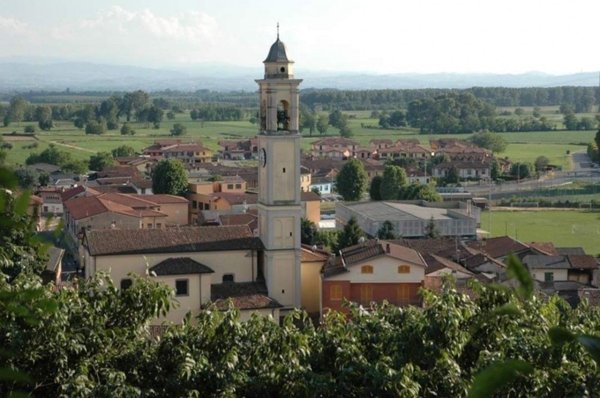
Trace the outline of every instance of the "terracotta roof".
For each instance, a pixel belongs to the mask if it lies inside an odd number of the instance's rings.
[[[211,273],[215,272],[211,268],[188,257],[179,257],[175,258],[169,258],[160,262],[154,266],[150,268],[150,271],[154,271],[157,275],[172,275],[195,274]]]
[[[443,257],[432,254],[428,254],[423,256],[427,263],[427,267],[424,274],[429,274],[438,271],[442,269],[447,268],[453,271],[464,273],[470,275],[474,274],[464,267],[457,263],[453,261]]]
[[[91,255],[143,254],[150,253],[178,253],[206,251],[253,250],[263,249],[263,245],[259,238],[255,237],[247,226],[221,226],[219,227],[187,227],[168,229],[147,229],[125,230],[110,229],[85,231],[85,243]]]
[[[427,268],[427,264],[424,260],[421,254],[416,250],[407,246],[395,244],[396,243],[384,241],[382,245],[388,243],[393,246],[390,251],[391,252],[386,254],[398,259],[399,259],[419,265]]]
[[[301,249],[301,262],[323,262],[329,260],[329,253],[319,249],[313,250],[311,246],[302,244]]]
[[[367,259],[386,254],[380,243],[374,240],[370,240],[362,243],[345,248],[341,250],[341,255],[343,258],[345,264],[348,265],[358,263]]]
[[[568,255],[566,256],[573,269],[574,268],[597,269],[600,265],[598,259],[591,255]]]
[[[479,250],[489,255],[494,258],[504,257],[512,253],[518,253],[529,249],[529,246],[510,237],[506,236],[491,238],[482,241],[472,242],[468,245],[472,248]]]
[[[150,202],[156,204],[184,203],[190,203],[187,199],[183,197],[174,195],[162,194],[144,195],[137,194],[133,195],[128,195],[128,196]]]
[[[311,143],[313,146],[318,145],[353,145],[358,146],[359,144],[358,142],[353,140],[342,137],[328,137],[313,142]]]
[[[95,192],[94,194],[110,193],[129,194],[137,194],[137,190],[133,186],[129,185],[102,185],[100,186],[94,186],[93,189]]]
[[[321,197],[317,194],[315,192],[309,191],[311,192],[301,192],[301,201],[305,202],[310,201],[321,201]]]
[[[253,231],[258,228],[258,219],[257,215],[249,213],[243,213],[241,214],[223,214],[219,216],[220,225],[226,226],[233,225],[245,225],[249,227]]]
[[[79,186],[66,190],[61,193],[61,198],[63,202],[63,203],[67,201],[77,195],[81,193],[86,191],[85,187],[82,186]]]
[[[211,299],[219,310],[228,310],[228,300],[230,299],[234,307],[242,310],[272,308],[278,308],[283,307],[276,300],[267,296],[268,292],[264,283],[260,282],[244,282],[240,283],[229,283],[215,284],[211,285]]]
[[[527,244],[529,245],[529,246],[537,251],[547,255],[559,255],[553,243],[551,242],[532,242]]]
[[[402,239],[390,240],[389,242],[394,244],[408,247],[414,249],[423,254],[430,253],[436,254],[445,250],[449,249],[454,250],[456,245],[455,239],[447,238],[438,238],[434,239],[428,238],[423,239]]]
[[[29,198],[29,204],[41,204],[43,203],[43,199],[40,197],[32,194]]]
[[[77,220],[92,216],[103,213],[108,211],[107,207],[105,206],[103,202],[99,200],[97,196],[85,197],[74,198],[65,202],[64,201],[64,206],[73,218]]]

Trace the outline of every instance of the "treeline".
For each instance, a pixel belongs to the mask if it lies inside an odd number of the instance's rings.
[[[231,105],[206,104],[195,108],[190,111],[191,120],[220,121],[239,121],[244,117],[244,113],[240,107]]]
[[[337,109],[346,110],[389,110],[403,108],[407,108],[412,101],[425,99],[450,94],[470,94],[493,105],[505,107],[516,106],[557,106],[565,104],[573,107],[576,112],[591,112],[594,105],[600,103],[600,89],[593,87],[564,86],[547,88],[543,87],[519,88],[491,87],[475,87],[467,89],[420,89],[380,90],[337,90],[333,89],[315,90],[304,90],[301,94],[301,100],[304,104],[313,108],[320,107],[325,110]]]

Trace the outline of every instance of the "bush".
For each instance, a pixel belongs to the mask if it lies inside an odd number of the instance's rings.
[[[24,132],[27,133],[33,133],[37,130],[36,129],[34,125],[28,125],[24,127]]]

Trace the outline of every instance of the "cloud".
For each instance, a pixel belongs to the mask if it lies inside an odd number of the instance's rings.
[[[12,18],[8,17],[4,17],[0,15],[0,34],[5,35],[18,35],[27,34],[28,30],[28,25],[24,22],[17,19]]]

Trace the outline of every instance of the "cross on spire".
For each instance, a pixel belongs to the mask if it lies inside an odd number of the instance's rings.
[[[277,38],[279,41],[279,22],[277,22]]]

